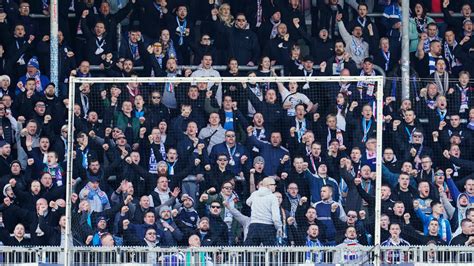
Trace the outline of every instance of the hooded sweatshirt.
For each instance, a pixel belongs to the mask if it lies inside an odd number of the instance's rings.
[[[256,223],[261,224],[274,225],[277,230],[281,229],[282,225],[278,200],[271,190],[265,187],[261,187],[256,191],[252,193],[250,197],[246,201],[247,205],[251,207],[251,219],[250,223]]]

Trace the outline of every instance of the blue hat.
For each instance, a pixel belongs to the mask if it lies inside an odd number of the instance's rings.
[[[27,66],[30,67],[28,66],[36,67],[34,68],[39,69],[39,62],[37,58],[38,57],[33,56],[29,61]]]
[[[99,223],[101,220],[105,220],[103,221],[108,222],[108,218],[104,216],[99,216],[96,221],[96,223]]]
[[[3,140],[0,140],[0,148],[1,148],[6,145],[9,144],[9,143]]]
[[[90,175],[88,178],[90,182],[99,182],[99,177],[97,176]]]

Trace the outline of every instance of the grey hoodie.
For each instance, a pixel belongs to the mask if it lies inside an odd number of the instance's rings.
[[[250,224],[255,223],[263,224],[274,225],[277,230],[281,229],[282,225],[278,200],[271,190],[265,187],[261,187],[256,191],[252,193],[250,197],[246,201],[247,205],[251,207],[251,219]]]

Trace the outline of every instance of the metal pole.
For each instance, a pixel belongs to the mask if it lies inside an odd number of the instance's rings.
[[[409,13],[410,15],[409,6],[409,0],[402,0],[402,52],[401,61],[402,83],[402,99],[409,99],[410,95],[409,81],[410,79],[410,64],[409,45],[410,41],[409,40]]]
[[[381,209],[381,200],[382,172],[382,157],[383,147],[382,143],[383,139],[383,112],[383,77],[379,77],[379,79],[377,82],[377,90],[376,117],[376,127],[377,131],[376,136],[377,140],[376,155],[376,180],[375,203],[375,233],[374,240],[375,254],[375,258],[374,265],[380,265],[380,253],[381,233],[380,229]]]
[[[56,88],[56,95],[58,95],[58,89],[59,85],[58,80],[59,59],[58,46],[58,0],[50,0],[50,6],[49,4],[50,10],[50,74],[51,82],[55,84]]]
[[[66,227],[65,242],[64,257],[64,261],[65,265],[69,265],[69,257],[70,239],[72,239],[71,226],[72,204],[71,200],[72,190],[73,166],[73,158],[74,126],[74,111],[75,85],[75,77],[71,76],[69,79],[69,92],[68,115],[68,122],[67,126],[68,130],[67,143],[67,150],[66,154],[67,158],[66,193],[66,220],[67,218]]]

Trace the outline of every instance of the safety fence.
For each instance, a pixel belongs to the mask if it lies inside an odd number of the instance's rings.
[[[408,246],[398,247],[338,246],[336,247],[228,247],[174,248],[119,247],[92,247],[70,248],[69,253],[68,263],[64,263],[64,249],[57,247],[36,247],[32,248],[18,247],[2,247],[0,254],[0,265],[11,265],[20,263],[34,265],[162,265],[221,265],[236,266],[241,265],[276,266],[334,264],[380,265],[389,264],[420,264],[424,263],[439,264],[459,264],[472,263],[474,248],[462,246]]]

